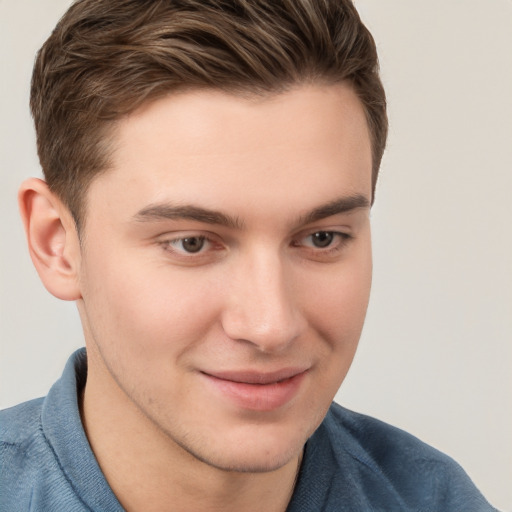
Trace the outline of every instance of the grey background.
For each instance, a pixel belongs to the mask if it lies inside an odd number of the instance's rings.
[[[512,511],[512,236],[512,5],[509,0],[432,0],[425,2],[406,0],[356,0],[356,4],[377,40],[389,102],[391,131],[373,213],[375,275],[368,319],[354,364],[336,399],[342,404],[400,426],[457,459],[492,503],[502,510]],[[16,192],[23,178],[40,175],[28,107],[29,81],[34,55],[70,1],[66,0],[0,0],[0,221],[0,406],[5,407],[45,393],[59,375],[70,352],[84,343],[74,304],[61,302],[46,293],[30,263],[17,211]]]

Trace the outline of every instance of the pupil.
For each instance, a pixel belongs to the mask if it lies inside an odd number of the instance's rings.
[[[204,244],[204,238],[198,237],[190,237],[192,238],[187,238],[183,239],[182,244],[183,248],[188,252],[193,253],[195,253],[201,250]]]
[[[313,240],[313,244],[317,247],[323,248],[329,246],[332,242],[333,238],[333,234],[329,232],[318,232],[314,234],[313,234],[312,238]]]

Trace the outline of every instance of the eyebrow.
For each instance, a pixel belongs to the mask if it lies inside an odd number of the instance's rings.
[[[222,225],[234,229],[241,229],[244,225],[238,218],[230,216],[221,212],[191,205],[173,205],[168,203],[150,205],[142,209],[134,216],[135,220],[143,222],[145,221],[178,220],[185,219],[213,225]]]
[[[355,195],[339,198],[318,207],[300,217],[299,224],[303,225],[312,223],[325,218],[339,214],[347,213],[359,209],[364,209],[369,208],[371,204],[369,200],[366,196],[359,194]]]
[[[134,219],[140,222],[171,220],[179,220],[186,219],[208,224],[225,226],[234,229],[242,229],[244,226],[243,222],[237,217],[231,216],[219,211],[204,208],[192,205],[174,205],[170,203],[159,203],[145,207],[135,214]],[[320,206],[301,216],[297,224],[301,225],[308,224],[335,215],[345,213],[361,208],[370,208],[370,202],[368,198],[363,195],[358,194],[350,196],[339,198]]]

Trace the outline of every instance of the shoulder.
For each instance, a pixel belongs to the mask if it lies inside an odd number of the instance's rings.
[[[351,442],[344,446],[353,456],[361,458],[371,466],[375,465],[380,467],[389,465],[393,468],[398,461],[406,461],[410,462],[425,460],[434,461],[451,466],[456,464],[451,458],[420,440],[414,436],[398,428],[372,417],[351,411],[333,403],[324,421],[324,425],[329,436],[334,440],[341,436],[345,438],[350,438]]]
[[[393,493],[402,504],[422,509],[442,510],[489,511],[494,510],[485,500],[466,473],[453,459],[410,434],[400,429],[374,418],[350,411],[333,403],[322,425],[323,435],[327,437],[337,460],[343,460],[348,455],[361,469],[362,478],[380,488],[379,493]]]
[[[79,392],[85,381],[87,371],[85,353],[82,349],[70,357],[61,377],[52,387],[45,398],[30,401],[0,412],[0,511],[64,511],[123,510],[104,477],[91,450],[81,422],[78,401]]]
[[[0,440],[1,444],[14,445],[22,444],[32,437],[39,428],[40,423],[42,405],[44,400],[43,398],[38,398],[0,411]]]
[[[36,399],[7,409],[0,411],[0,457],[1,461],[0,472],[0,505],[11,504],[11,500],[14,495],[17,501],[16,506],[20,509],[27,509],[34,478],[41,470],[48,458],[48,446],[44,438],[41,423],[41,412],[44,399]]]
[[[40,398],[0,411],[0,451],[2,459],[2,468],[11,467],[15,463],[21,464],[25,460],[39,451],[38,447],[44,443],[41,424],[41,412],[44,399]]]

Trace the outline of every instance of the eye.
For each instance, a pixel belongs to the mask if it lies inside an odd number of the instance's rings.
[[[332,232],[324,231],[320,231],[310,235],[311,242],[314,247],[323,248],[329,247],[332,243],[336,235]]]
[[[188,237],[180,240],[178,242],[181,246],[185,252],[192,253],[196,253],[200,251],[204,247],[205,243],[205,237]]]
[[[350,235],[343,233],[332,231],[318,231],[310,234],[298,241],[297,245],[317,249],[326,249],[338,247],[351,237]]]
[[[352,235],[342,232],[326,230],[321,230],[310,233],[305,236],[299,237],[292,242],[292,246],[303,250],[306,257],[316,259],[320,258],[321,261],[329,261],[333,258],[337,258],[341,254],[345,247],[352,239]]]
[[[214,233],[207,232],[182,231],[164,234],[157,242],[163,251],[165,256],[170,263],[187,266],[200,266],[209,264],[219,260],[228,253],[228,248],[221,237]]]
[[[165,243],[166,249],[179,254],[197,254],[204,251],[210,247],[211,243],[205,236],[188,236],[166,241]]]

